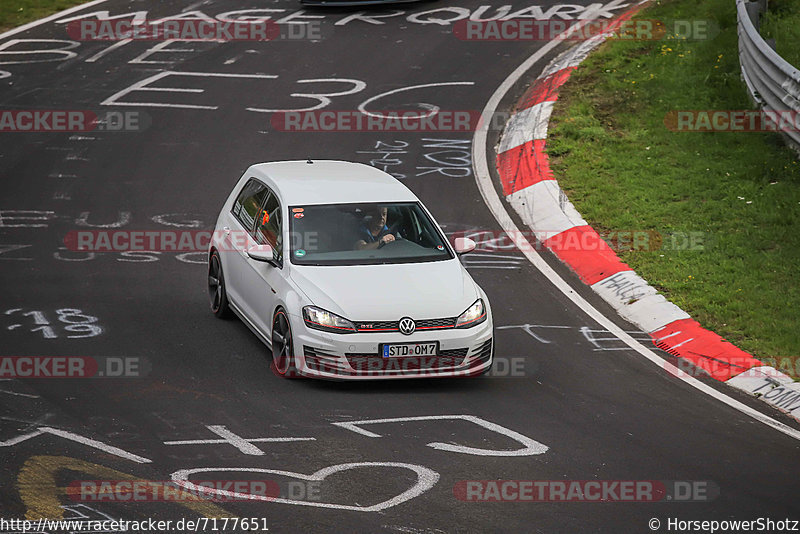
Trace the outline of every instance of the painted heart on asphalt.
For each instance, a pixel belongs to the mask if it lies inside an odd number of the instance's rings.
[[[319,470],[309,475],[301,473],[280,470],[257,468],[201,468],[178,470],[171,475],[172,480],[178,485],[190,491],[212,494],[231,499],[253,500],[273,502],[296,505],[367,512],[373,512],[390,508],[421,495],[435,485],[439,478],[439,474],[431,469],[418,465],[394,462],[361,462],[334,465]],[[389,499],[370,506],[357,506],[279,498],[266,495],[256,495],[231,491],[194,484],[189,480],[189,476],[200,473],[243,472],[266,474],[271,474],[308,481],[324,481],[329,475],[345,471],[373,467],[397,467],[407,469],[416,473],[417,481],[412,487]]]

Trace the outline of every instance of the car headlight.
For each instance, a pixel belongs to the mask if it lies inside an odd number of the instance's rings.
[[[342,317],[320,308],[313,306],[307,306],[302,309],[305,323],[309,328],[330,332],[339,333],[351,333],[358,332],[352,322]]]
[[[480,324],[486,320],[487,316],[484,303],[482,299],[479,299],[474,303],[464,312],[457,318],[455,326],[457,328],[468,328]]]

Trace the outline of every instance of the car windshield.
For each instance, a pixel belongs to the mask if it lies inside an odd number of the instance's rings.
[[[358,265],[420,262],[448,260],[453,257],[440,231],[417,202],[397,203],[343,204],[297,206],[290,207],[290,238],[292,263],[302,265]]]

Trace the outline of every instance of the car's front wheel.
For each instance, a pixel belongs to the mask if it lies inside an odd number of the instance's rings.
[[[277,374],[284,377],[293,377],[297,376],[296,368],[294,362],[293,341],[291,327],[285,310],[279,309],[275,314],[273,321],[272,332],[272,343],[273,365]]]
[[[230,310],[226,292],[222,267],[218,252],[214,251],[209,259],[208,280],[208,291],[211,308],[214,315],[219,318],[227,318],[230,314]]]

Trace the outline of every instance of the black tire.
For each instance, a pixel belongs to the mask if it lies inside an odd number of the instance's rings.
[[[282,309],[278,309],[274,315],[272,329],[272,347],[273,365],[275,373],[284,378],[294,378],[299,376],[295,365],[293,340],[291,328],[287,313]]]
[[[210,304],[212,312],[216,317],[222,319],[230,317],[231,313],[227,296],[221,262],[218,254],[215,250],[209,259],[208,282],[208,288]]]

